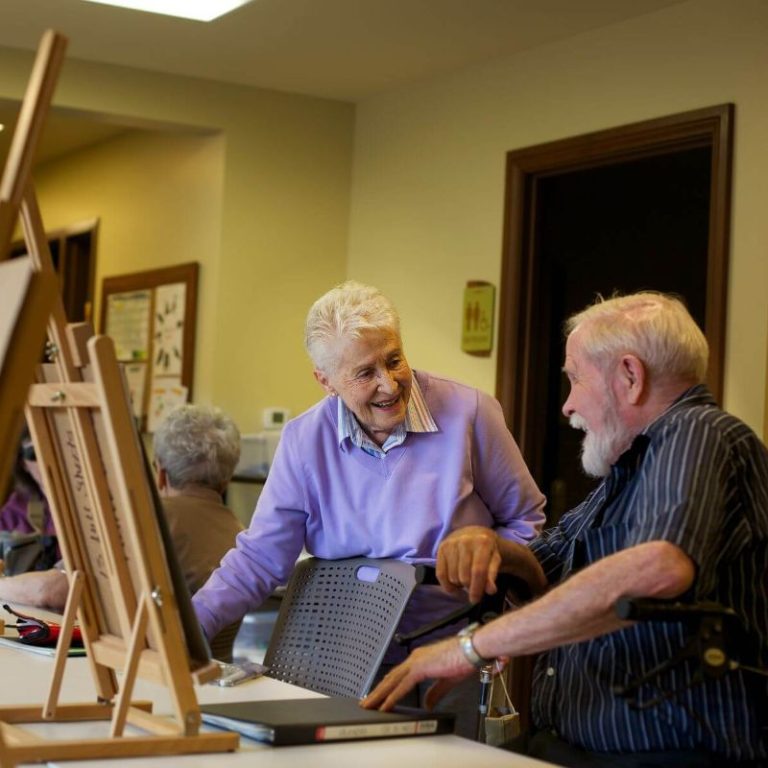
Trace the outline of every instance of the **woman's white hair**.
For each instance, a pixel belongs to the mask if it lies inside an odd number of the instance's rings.
[[[566,336],[577,330],[584,352],[593,363],[603,370],[613,364],[624,354],[633,354],[642,361],[653,380],[681,380],[699,383],[705,381],[709,352],[706,338],[682,302],[674,296],[653,292],[640,292],[624,296],[618,296],[605,300],[600,297],[596,303],[569,318],[565,325]]]
[[[335,361],[334,346],[341,338],[358,338],[367,331],[390,331],[400,336],[400,323],[398,314],[392,303],[375,287],[351,280],[338,285],[315,301],[308,313],[305,325],[305,347],[316,368],[327,373],[333,372]]]
[[[155,431],[153,439],[154,458],[157,464],[167,472],[169,484],[177,490],[189,485],[200,485],[222,492],[230,480],[240,457],[240,433],[232,420],[218,409],[196,405],[184,405],[172,410]]]

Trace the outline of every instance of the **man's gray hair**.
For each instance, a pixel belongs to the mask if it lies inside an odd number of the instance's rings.
[[[233,421],[218,409],[197,405],[183,405],[170,412],[155,431],[153,439],[154,457],[157,464],[167,472],[169,484],[179,490],[189,485],[199,485],[223,492],[231,478],[240,456],[240,433]]]
[[[583,350],[589,359],[604,371],[624,354],[633,354],[643,362],[652,380],[681,380],[699,383],[705,381],[709,352],[706,338],[680,299],[673,296],[654,292],[641,292],[604,300],[600,296],[594,304],[569,318],[565,323],[566,336],[578,329]]]
[[[377,288],[351,280],[338,285],[319,298],[310,308],[305,325],[305,347],[316,368],[325,372],[332,372],[335,366],[334,343],[343,338],[358,338],[367,331],[390,331],[400,336],[400,321],[395,307]]]

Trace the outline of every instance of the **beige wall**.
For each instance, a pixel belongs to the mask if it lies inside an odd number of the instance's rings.
[[[39,181],[47,226],[99,215],[103,223],[98,277],[196,259],[203,264],[196,378],[197,400],[215,402],[232,412],[245,432],[260,428],[260,408],[284,405],[298,412],[320,396],[299,342],[306,307],[323,290],[346,276],[377,283],[393,297],[402,312],[407,353],[414,365],[451,375],[493,392],[496,360],[470,357],[459,350],[461,292],[466,279],[485,279],[499,285],[500,274],[505,151],[541,142],[728,101],[736,103],[736,133],[725,394],[725,405],[758,429],[762,428],[768,318],[768,230],[765,225],[768,113],[764,73],[768,70],[768,5],[761,0],[695,0],[436,81],[352,105],[67,60],[55,103],[140,121],[164,121],[184,126],[174,133],[134,133],[84,154],[81,172],[107,185],[90,194],[52,165]],[[30,57],[0,49],[0,97],[20,97],[29,72]],[[207,136],[187,134],[189,128],[210,131]],[[67,189],[65,202],[53,191]]]
[[[462,379],[493,393],[496,358],[474,358],[460,352],[461,294],[467,279],[486,279],[499,286],[500,277],[505,151],[618,125],[726,102],[736,103],[736,131],[725,392],[725,406],[762,433],[768,317],[768,229],[766,225],[768,138],[768,4],[760,0],[695,0],[621,24],[614,25],[435,82],[367,100],[358,106],[348,275],[380,285],[397,301],[403,317],[405,347],[412,364]]]
[[[222,135],[206,136],[136,130],[38,168],[35,173],[35,185],[46,228],[55,229],[93,218],[99,218],[98,249],[96,280],[97,292],[93,318],[97,328],[100,317],[100,287],[103,277],[173,265],[183,261],[199,262],[201,268],[197,333],[195,383],[196,392],[208,398],[213,390],[212,370],[208,362],[214,353],[216,338],[214,319],[216,315],[224,154],[224,141]]]
[[[354,118],[354,109],[350,104],[67,60],[56,92],[55,105],[93,112],[152,129],[129,134],[38,170],[42,214],[48,229],[97,216],[101,219],[97,281],[106,276],[190,261],[202,263],[195,390],[197,401],[215,403],[231,413],[245,433],[261,428],[261,408],[275,405],[301,411],[321,396],[301,346],[302,318],[312,299],[345,276]],[[0,48],[0,98],[20,98],[29,75],[31,56]]]

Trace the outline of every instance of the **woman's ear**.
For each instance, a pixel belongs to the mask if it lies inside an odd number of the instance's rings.
[[[326,373],[319,369],[315,369],[313,372],[315,378],[327,394],[333,396],[338,394],[331,384],[329,379]]]

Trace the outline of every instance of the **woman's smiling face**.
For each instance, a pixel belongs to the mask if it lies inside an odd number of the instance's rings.
[[[380,447],[394,429],[404,422],[412,385],[412,372],[403,353],[401,338],[392,330],[365,331],[359,338],[341,338],[335,345],[334,364],[329,372],[315,370],[315,377],[329,394],[338,395],[354,414],[363,430]]]

